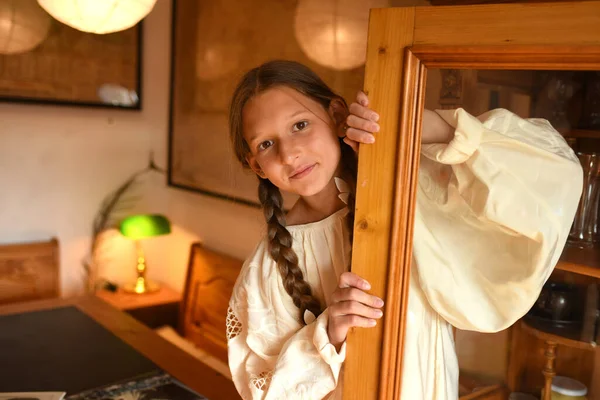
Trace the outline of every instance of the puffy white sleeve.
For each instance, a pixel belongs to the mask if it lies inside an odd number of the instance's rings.
[[[461,109],[435,111],[455,129],[455,138],[448,144],[423,145],[415,221],[414,257],[418,270],[419,282],[431,306],[448,322],[460,329],[490,332],[502,330],[513,324],[531,308],[562,253],[582,193],[582,168],[577,158],[561,136],[547,121],[540,119],[523,119],[506,110],[500,109],[488,112],[476,118]]]
[[[345,358],[345,342],[338,353],[334,345],[330,343],[327,331],[328,311],[326,310],[315,320],[311,313],[306,313],[307,325],[301,325],[293,311],[297,310],[283,287],[274,263],[263,250],[263,255],[256,255],[245,264],[235,286],[230,303],[227,320],[228,352],[229,364],[235,386],[243,399],[300,399],[313,400],[325,398],[337,385],[340,369]]]

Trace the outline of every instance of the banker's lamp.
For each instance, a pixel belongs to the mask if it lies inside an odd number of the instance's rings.
[[[141,294],[154,292],[160,289],[158,285],[146,279],[146,262],[140,240],[146,238],[167,234],[171,232],[171,228],[169,220],[165,217],[161,215],[135,215],[126,218],[121,222],[120,231],[123,235],[135,241],[137,256],[137,278],[135,283],[125,285],[123,289],[127,292]]]

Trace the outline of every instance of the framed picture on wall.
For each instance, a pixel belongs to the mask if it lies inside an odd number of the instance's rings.
[[[124,31],[102,35],[83,32],[72,28],[54,19],[39,6],[36,0],[21,0],[0,4],[0,22],[6,22],[7,30],[0,29],[0,101],[7,102],[36,103],[60,105],[102,107],[140,110],[142,105],[141,88],[142,28],[141,23]]]
[[[353,6],[339,10],[335,7],[323,6],[318,10],[325,20],[311,21],[315,0],[260,0],[258,7],[254,0],[217,0],[206,2],[191,0],[175,0],[173,12],[172,73],[168,179],[169,185],[252,206],[258,206],[257,179],[253,173],[243,170],[230,148],[228,125],[228,108],[235,86],[245,72],[269,60],[282,59],[298,61],[310,67],[336,92],[350,102],[363,84],[367,26],[370,6],[376,6],[380,0],[352,2]],[[312,41],[314,37],[327,38],[326,34],[318,36],[315,31],[329,32],[333,26],[342,27],[353,34],[357,32],[358,38],[337,52],[330,51],[335,39],[322,41],[325,48],[320,48]],[[291,207],[294,197],[284,195],[286,208]]]

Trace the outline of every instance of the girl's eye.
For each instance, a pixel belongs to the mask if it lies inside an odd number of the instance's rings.
[[[299,131],[305,129],[308,125],[308,121],[300,121],[293,125],[293,131]]]
[[[257,148],[258,148],[258,151],[263,151],[265,150],[273,145],[273,141],[269,140],[268,140],[260,143]]]

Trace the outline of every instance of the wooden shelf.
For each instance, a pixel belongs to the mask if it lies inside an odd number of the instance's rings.
[[[529,323],[522,319],[521,322],[521,327],[524,331],[529,333],[542,340],[546,341],[550,341],[560,345],[587,350],[596,350],[596,345],[578,340],[573,337],[571,338],[560,334],[552,333],[552,328],[541,330],[534,327]],[[558,332],[564,332],[559,330],[555,330]],[[574,334],[569,336],[575,336]]]
[[[568,247],[566,247],[556,267],[556,269],[575,273],[600,279],[600,249],[583,249]]]
[[[460,371],[459,376],[459,400],[499,400],[508,398],[509,393],[507,389],[503,384],[482,379],[467,372]]]
[[[112,292],[105,290],[100,290],[96,292],[96,296],[120,310],[128,310],[140,308],[167,304],[172,303],[179,303],[182,297],[180,293],[177,292],[165,285],[161,285],[161,287],[157,292],[144,294],[138,294],[126,293],[120,287],[116,292]]]
[[[600,138],[600,131],[596,130],[576,129],[572,129],[574,130],[570,130],[562,132],[561,133],[564,137],[571,138]]]
[[[465,395],[459,397],[459,400],[493,400],[506,399],[509,394],[507,389],[500,385],[492,385],[490,386],[482,387],[472,393]]]

